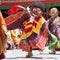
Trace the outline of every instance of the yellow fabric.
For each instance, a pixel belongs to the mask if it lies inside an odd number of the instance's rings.
[[[46,22],[46,21],[42,16],[41,21],[42,19],[42,24]]]
[[[10,31],[12,36],[15,36],[15,32],[16,31],[12,30]]]
[[[39,22],[35,21],[36,25],[37,23],[36,28],[34,25],[33,28],[33,32],[37,33],[35,34],[40,34],[40,31],[42,27],[42,24],[46,22],[46,21],[43,17],[41,18],[40,18]]]
[[[21,39],[18,37],[14,37],[12,36],[13,41],[15,42],[19,42]]]
[[[21,37],[20,36],[20,40],[22,40],[28,38],[32,33],[32,29],[31,31],[26,33],[24,31]],[[28,24],[31,22],[27,21],[29,22],[25,21],[24,24],[25,29],[32,27],[32,24]]]
[[[42,17],[43,18],[39,18],[41,19],[37,22],[36,20],[33,21],[37,24],[35,28],[35,26],[32,25],[34,24],[27,24],[30,22],[28,21],[29,22],[25,21],[24,25],[25,23],[24,27],[27,28],[32,27],[32,30],[26,33],[24,31],[22,35],[20,38],[22,40],[28,38],[30,35],[31,37],[31,35],[33,32],[37,34],[40,34],[40,29],[42,28],[42,24],[47,21]]]
[[[20,40],[20,38],[18,36],[17,38],[14,30],[9,31],[11,32],[11,36],[14,42],[19,42]]]
[[[28,25],[26,25],[25,28],[33,27],[32,26],[32,24]]]
[[[30,21],[26,21],[22,24],[25,26],[29,23],[30,23]]]
[[[32,31],[31,31],[27,33],[24,32],[20,38],[20,40],[22,40],[28,38],[30,35],[31,37]]]

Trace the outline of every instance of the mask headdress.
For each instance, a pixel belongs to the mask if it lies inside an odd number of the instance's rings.
[[[7,11],[8,15],[15,13],[19,11],[24,11],[26,9],[22,6],[18,5],[17,6],[13,6],[12,9],[11,9]]]
[[[43,3],[39,2],[35,2],[29,6],[30,8],[33,7],[39,8],[44,12],[45,11],[45,7]]]

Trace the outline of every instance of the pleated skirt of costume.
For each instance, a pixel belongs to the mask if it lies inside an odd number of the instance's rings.
[[[26,39],[25,39],[19,43],[21,44],[19,45],[20,49],[24,50],[22,51],[30,52],[31,50],[38,49],[38,46],[37,48],[36,43],[34,39],[37,37],[37,34],[33,33],[31,36]]]

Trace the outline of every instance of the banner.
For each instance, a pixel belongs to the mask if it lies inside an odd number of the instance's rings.
[[[60,1],[60,0],[26,0],[28,1],[24,0],[6,0],[8,1],[3,0],[2,2],[1,0],[1,6],[6,6],[11,5],[9,6],[18,5],[28,5],[34,2],[38,2],[36,1],[41,2],[45,4],[54,3],[59,3]]]

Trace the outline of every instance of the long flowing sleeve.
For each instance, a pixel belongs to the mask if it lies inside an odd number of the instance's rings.
[[[7,41],[6,37],[7,39],[7,37],[4,32],[5,30],[6,32],[7,27],[6,29],[6,24],[1,12],[0,13],[0,55],[2,53],[5,48],[5,46]]]

